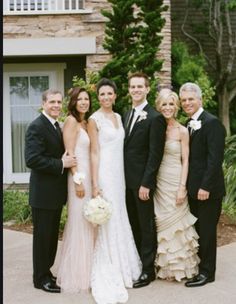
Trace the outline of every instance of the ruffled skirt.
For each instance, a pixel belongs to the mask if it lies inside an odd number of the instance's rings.
[[[198,265],[200,260],[197,254],[198,248],[198,235],[195,230],[194,225],[196,219],[188,210],[183,217],[178,221],[166,229],[162,230],[161,231],[157,224],[158,236],[158,246],[157,255],[155,263],[156,268],[157,272],[157,277],[164,279],[173,279],[179,281],[184,278],[191,278],[198,273]]]

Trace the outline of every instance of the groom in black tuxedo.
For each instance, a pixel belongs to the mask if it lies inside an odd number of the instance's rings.
[[[138,280],[134,283],[133,287],[137,288],[145,286],[155,279],[154,262],[156,254],[157,240],[154,215],[153,193],[156,186],[156,177],[162,158],[164,149],[166,128],[166,123],[164,117],[156,111],[153,107],[149,105],[146,99],[150,89],[147,75],[142,73],[134,73],[128,78],[129,91],[132,101],[132,109],[124,115],[125,138],[124,147],[124,156],[126,187],[126,199],[127,209],[137,249],[141,259],[143,267],[142,272]]]
[[[65,154],[62,134],[57,120],[62,108],[62,94],[56,90],[48,90],[43,93],[42,100],[43,113],[32,122],[27,129],[25,143],[25,154],[26,164],[31,170],[29,194],[29,202],[32,208],[32,216],[34,229],[33,232],[33,279],[34,287],[49,292],[60,292],[60,288],[56,284],[56,279],[52,274],[50,270],[54,263],[57,249],[59,226],[62,208],[63,204],[65,204],[67,199],[67,173],[65,169],[76,165],[76,159]]]
[[[221,212],[223,195],[225,195],[225,190],[222,166],[224,153],[225,137],[225,129],[219,120],[214,116],[202,109],[202,92],[198,85],[191,83],[185,83],[180,89],[180,96],[182,108],[190,118],[187,126],[190,132],[190,145],[189,168],[187,187],[188,192],[190,209],[193,215],[197,217],[198,219],[195,225],[199,238],[199,255],[200,259],[199,270],[199,274],[185,283],[186,287],[195,287],[204,285],[215,280],[216,258],[217,225]]]

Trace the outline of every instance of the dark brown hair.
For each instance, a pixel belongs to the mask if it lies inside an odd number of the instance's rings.
[[[106,78],[102,78],[97,84],[96,87],[96,91],[98,95],[99,93],[99,91],[102,86],[109,86],[113,88],[115,94],[116,92],[117,94],[117,87],[114,81],[111,80]]]
[[[148,87],[149,87],[149,79],[147,75],[148,74],[146,74],[142,72],[135,72],[128,75],[128,86],[130,86],[130,80],[135,77],[140,78],[144,78],[145,82],[145,86]]]
[[[80,113],[78,112],[76,108],[77,102],[78,97],[81,92],[85,92],[88,94],[89,98],[89,102],[90,102],[89,106],[89,110],[88,111],[85,115],[85,119],[87,119],[90,114],[91,110],[91,104],[92,102],[90,93],[84,88],[82,87],[73,87],[69,92],[70,100],[68,104],[68,115],[71,115],[76,118],[77,121],[80,122],[82,121]]]

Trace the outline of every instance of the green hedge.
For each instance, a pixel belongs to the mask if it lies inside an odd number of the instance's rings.
[[[4,190],[3,193],[3,222],[12,221],[13,221],[17,224],[28,224],[32,223],[32,219],[31,208],[29,205],[28,200],[28,192],[26,191],[12,190]],[[62,213],[60,225],[61,232],[64,228],[65,223],[67,218],[67,212],[66,207],[64,207]]]

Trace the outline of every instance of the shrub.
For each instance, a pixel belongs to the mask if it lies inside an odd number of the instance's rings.
[[[67,206],[65,205],[62,210],[61,218],[60,223],[60,228],[59,228],[61,232],[63,232],[65,225],[65,224],[67,220]]]
[[[108,0],[111,5],[111,10],[102,10],[101,12],[106,19],[105,36],[103,47],[110,53],[112,57],[99,73],[100,77],[106,77],[114,80],[118,88],[117,100],[116,101],[115,110],[121,114],[129,107],[130,101],[128,94],[128,73],[138,71],[143,71],[149,76],[151,89],[148,98],[149,102],[153,105],[156,97],[157,81],[156,73],[161,70],[162,62],[157,56],[163,36],[160,34],[165,22],[162,12],[166,11],[168,7],[164,5],[162,0],[158,1],[154,0],[149,1],[143,0],[136,1],[132,0]]]
[[[3,193],[3,222],[10,221],[15,221],[16,224],[28,224],[32,223],[32,217],[31,208],[28,202],[28,192],[24,191],[14,190],[5,190]],[[62,212],[60,223],[60,230],[61,232],[65,229],[64,228],[67,218],[67,208],[68,207],[64,206]]]
[[[226,139],[226,145],[224,159],[223,167],[224,171],[226,190],[226,195],[223,202],[223,211],[231,217],[233,217],[236,221],[236,135],[232,135]]]
[[[175,41],[172,45],[171,53],[172,61],[172,79],[174,90],[178,93],[180,87],[183,83],[188,82],[193,82],[199,85],[202,90],[204,108],[214,114],[217,114],[217,104],[214,99],[215,93],[215,87],[211,85],[211,80],[208,75],[205,68],[206,66],[206,62],[202,55],[190,55],[188,47],[186,43],[179,41]],[[185,116],[184,113],[180,113],[182,117]]]
[[[18,224],[23,224],[30,223],[32,220],[31,209],[28,203],[28,192],[23,191],[9,190],[5,190],[3,193],[3,222],[13,220]]]

